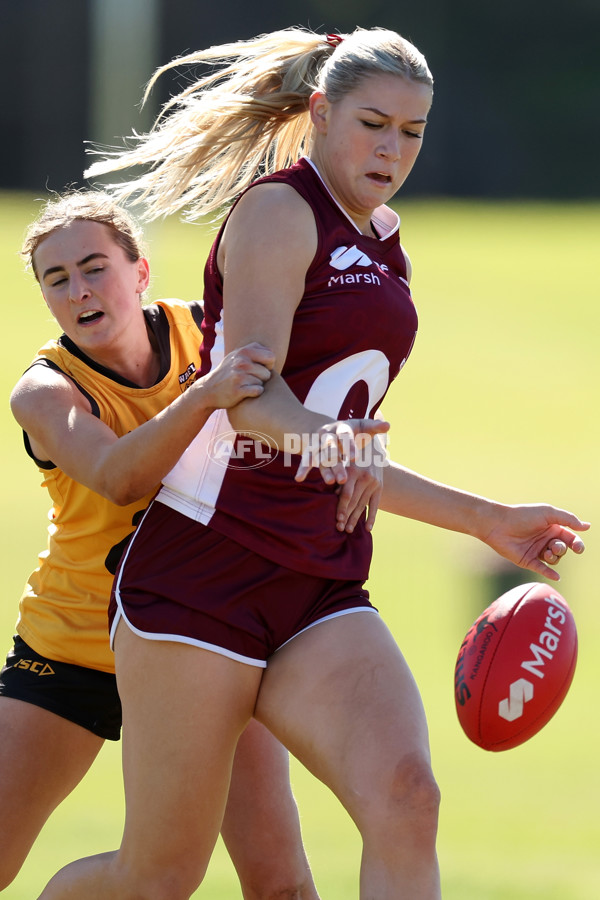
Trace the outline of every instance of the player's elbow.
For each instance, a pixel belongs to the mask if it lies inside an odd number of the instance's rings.
[[[128,459],[122,455],[116,456],[112,453],[99,454],[86,485],[116,506],[122,507],[138,501],[145,497],[156,486],[154,482],[149,483],[148,475],[141,464],[132,459]]]
[[[134,492],[128,492],[124,491],[119,493],[114,493],[111,497],[107,498],[115,505],[120,507],[124,507],[139,500],[141,498]]]
[[[113,477],[105,479],[98,492],[116,506],[123,507],[138,501],[144,497],[148,492],[144,485],[140,485],[136,480],[131,478]]]

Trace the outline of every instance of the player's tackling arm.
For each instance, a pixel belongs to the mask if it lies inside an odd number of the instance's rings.
[[[33,367],[19,381],[11,395],[11,409],[17,421],[28,435],[36,458],[51,461],[70,477],[118,505],[124,505],[140,499],[157,487],[216,408],[229,406],[244,398],[255,397],[262,393],[264,383],[270,376],[273,354],[265,348],[254,345],[231,353],[208,375],[200,379],[155,417],[120,438],[104,423],[92,414],[89,403],[68,377],[37,365]]]

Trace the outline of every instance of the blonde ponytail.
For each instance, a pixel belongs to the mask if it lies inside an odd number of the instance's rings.
[[[157,71],[148,85],[146,96],[161,75],[175,67],[211,64],[219,68],[193,82],[165,105],[150,132],[134,138],[134,145],[122,152],[111,153],[85,171],[86,178],[141,165],[149,167],[146,172],[119,185],[109,185],[108,189],[120,200],[134,200],[145,204],[144,218],[151,219],[185,209],[190,220],[220,210],[259,175],[287,166],[306,152],[310,129],[308,102],[315,85],[319,64],[334,51],[324,37],[298,28],[280,31],[253,39],[210,48],[174,60]]]
[[[181,211],[191,220],[222,210],[257,177],[293,164],[309,149],[312,131],[308,108],[310,96],[316,88],[325,91],[333,102],[370,74],[388,72],[431,83],[431,75],[421,54],[396,33],[378,29],[358,30],[343,38],[321,35],[302,28],[289,28],[248,40],[218,46],[179,57],[156,71],[147,87],[145,98],[161,75],[176,67],[210,64],[214,70],[196,80],[165,104],[150,133],[134,136],[130,148],[109,153],[85,171],[86,178],[143,165],[145,172],[124,182],[105,186],[119,200],[145,204],[144,219],[152,219]]]

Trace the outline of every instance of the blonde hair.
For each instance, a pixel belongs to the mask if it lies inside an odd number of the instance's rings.
[[[185,209],[189,220],[224,209],[255,178],[291,165],[307,152],[313,131],[308,110],[310,95],[321,89],[333,103],[357,88],[368,76],[385,73],[432,86],[433,80],[424,57],[413,45],[396,33],[383,29],[357,29],[349,35],[331,38],[296,26],[252,39],[209,48],[176,59],[156,71],[146,89],[144,100],[160,76],[174,67],[212,63],[215,70],[199,78],[166,103],[149,134],[134,136],[131,148],[109,153],[86,170],[86,178],[143,165],[147,171],[125,182],[105,186],[119,199],[145,203],[144,219],[152,219]]]
[[[40,243],[54,231],[67,226],[78,220],[94,221],[105,225],[111,230],[115,243],[121,247],[130,261],[134,262],[145,255],[142,231],[132,216],[115,201],[108,193],[94,190],[80,191],[74,190],[53,197],[45,203],[39,216],[28,226],[20,252],[27,265],[32,268],[38,282],[39,280],[34,261],[34,254]]]

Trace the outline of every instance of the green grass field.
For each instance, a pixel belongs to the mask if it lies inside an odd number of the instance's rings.
[[[430,476],[508,502],[548,501],[569,508],[598,525],[600,514],[598,482],[600,356],[597,347],[600,324],[599,281],[596,259],[600,235],[598,206],[465,203],[446,200],[407,203],[402,207],[403,239],[414,263],[414,294],[420,315],[420,332],[412,358],[388,396],[384,412],[393,424],[390,441],[392,457]],[[573,686],[562,708],[543,731],[523,747],[496,755],[471,746],[460,730],[453,710],[453,668],[460,641],[475,616],[505,587],[536,578],[510,566],[499,565],[493,554],[473,540],[381,514],[376,527],[376,550],[370,585],[372,597],[391,627],[418,679],[429,716],[434,767],[443,795],[439,845],[444,900],[596,900],[600,895],[600,842],[597,691],[600,680],[600,611],[593,573],[597,570],[596,530],[589,532],[585,556],[564,561],[560,588],[574,610],[579,629],[580,656]],[[56,332],[31,276],[24,275],[17,253],[24,227],[38,209],[30,196],[0,195],[0,248],[4,278],[5,341],[1,373],[3,398],[1,428],[5,477],[2,521],[4,592],[0,623],[7,648],[21,588],[45,539],[46,502],[33,464],[25,458],[19,431],[7,410],[9,390],[39,345]],[[119,842],[123,809],[118,745],[107,746],[88,777],[48,823],[17,881],[4,893],[8,900],[32,900],[57,868],[73,858],[112,848]],[[323,900],[355,898],[360,849],[356,831],[324,788],[295,764],[293,779],[312,867]],[[172,221],[149,228],[154,296],[199,297],[209,230]],[[197,898],[231,900],[241,896],[232,865],[219,845]]]

